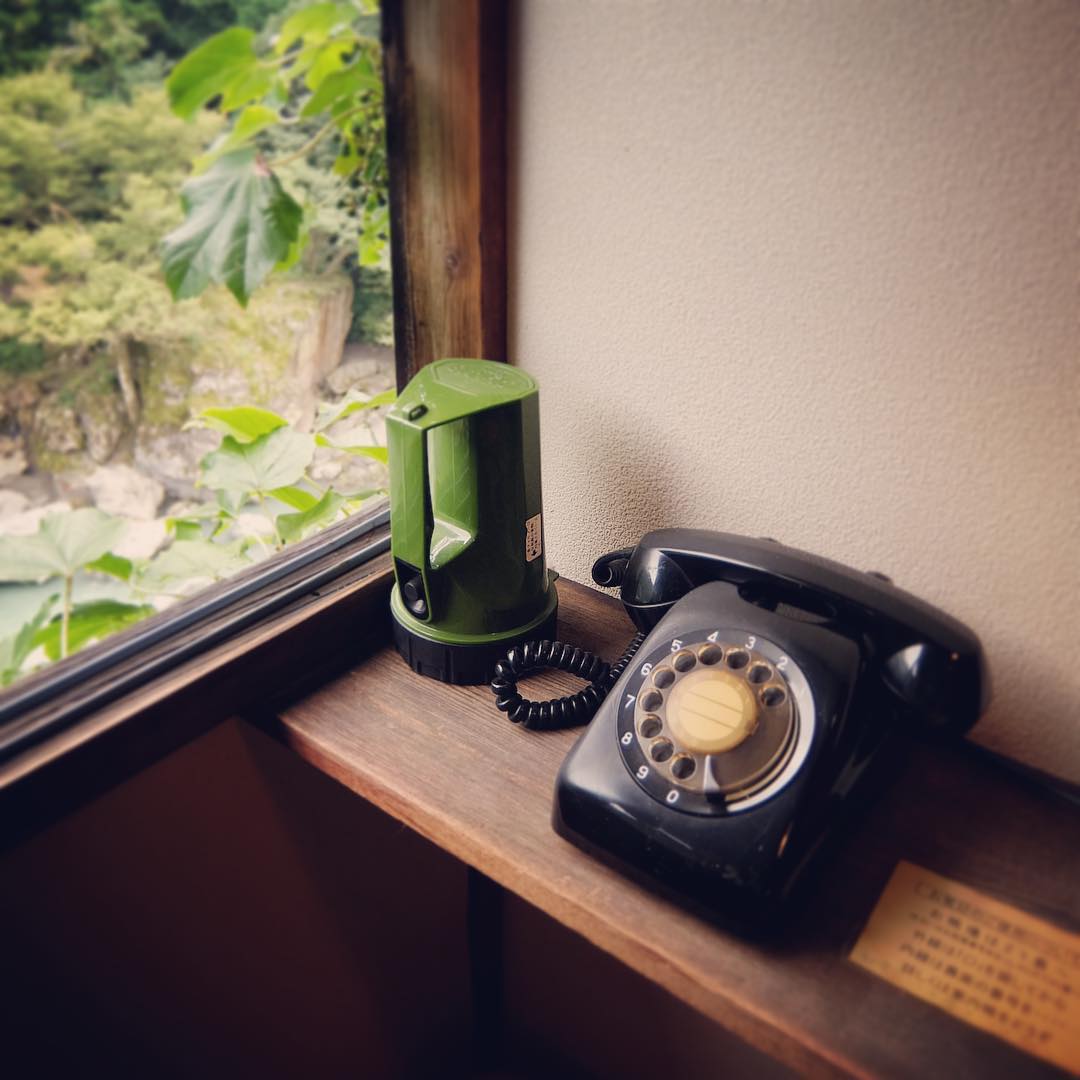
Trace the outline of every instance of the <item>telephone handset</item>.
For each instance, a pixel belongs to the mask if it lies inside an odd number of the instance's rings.
[[[535,642],[511,651],[492,684],[499,707],[525,726],[551,728],[596,717],[559,769],[553,823],[559,834],[712,915],[747,924],[762,923],[781,903],[875,758],[905,726],[961,735],[979,718],[988,697],[988,677],[978,638],[961,623],[892,585],[888,580],[771,541],[709,531],[668,529],[649,533],[634,547],[611,552],[593,565],[594,581],[619,587],[625,610],[641,632],[613,668],[578,649],[555,642]],[[590,680],[585,690],[554,702],[528,703],[516,692],[516,676],[541,665],[561,667]]]

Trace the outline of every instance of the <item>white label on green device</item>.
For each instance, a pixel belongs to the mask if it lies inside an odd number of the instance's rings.
[[[535,561],[542,553],[542,514],[537,514],[526,521],[525,555],[528,562]]]

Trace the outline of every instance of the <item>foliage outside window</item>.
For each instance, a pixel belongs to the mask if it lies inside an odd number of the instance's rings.
[[[376,14],[371,4],[284,5],[283,0],[71,0],[46,12],[28,2],[0,14],[0,198],[0,579],[0,677],[2,685],[124,627],[344,517],[385,487],[385,449],[380,416],[392,396],[385,156]]]

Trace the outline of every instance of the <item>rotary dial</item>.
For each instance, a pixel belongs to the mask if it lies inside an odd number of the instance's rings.
[[[804,755],[812,725],[812,700],[803,675],[776,646],[749,635],[726,639],[717,630],[694,641],[695,635],[672,641],[669,650],[656,650],[629,682],[619,720],[620,741],[627,766],[651,795],[681,809],[710,813],[731,811],[755,796],[766,797],[791,779],[790,763],[801,746]]]

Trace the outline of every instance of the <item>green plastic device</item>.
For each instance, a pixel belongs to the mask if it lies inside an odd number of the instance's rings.
[[[387,418],[391,490],[391,545],[396,581],[390,597],[396,647],[414,670],[449,683],[472,684],[489,681],[494,665],[515,642],[554,636],[558,596],[544,558],[540,465],[538,388],[533,378],[506,364],[474,359],[445,359],[424,367],[403,390]]]

